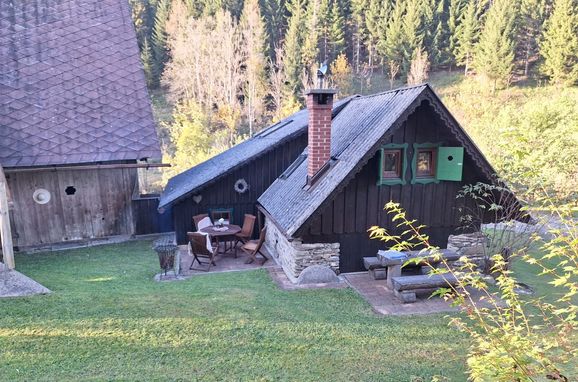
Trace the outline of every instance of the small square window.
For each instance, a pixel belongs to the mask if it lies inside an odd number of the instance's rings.
[[[402,172],[401,160],[402,154],[402,150],[397,149],[395,150],[383,150],[382,161],[382,179],[390,179],[401,178]]]
[[[416,176],[419,178],[429,178],[435,176],[435,164],[436,152],[435,148],[426,148],[422,149],[418,149],[416,160]]]

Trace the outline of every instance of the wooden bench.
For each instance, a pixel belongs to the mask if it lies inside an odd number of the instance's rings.
[[[380,261],[377,257],[363,257],[364,266],[369,272],[372,277],[376,280],[382,280],[387,278],[387,273],[386,266],[382,265]]]
[[[416,302],[416,292],[432,292],[439,288],[451,286],[455,286],[458,281],[455,277],[450,274],[438,274],[434,275],[424,275],[392,277],[394,295],[404,303]]]

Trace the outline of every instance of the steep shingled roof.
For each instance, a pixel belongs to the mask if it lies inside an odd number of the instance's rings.
[[[306,131],[308,122],[308,111],[304,109],[263,130],[251,138],[208,160],[194,167],[175,176],[169,180],[160,198],[159,208],[164,208],[224,176],[230,172],[282,144],[289,139]],[[354,97],[338,100],[334,105],[333,115],[337,115],[344,106]]]
[[[268,188],[258,200],[259,203],[280,228],[289,236],[293,236],[338,188],[347,183],[347,178],[355,174],[383,143],[383,138],[390,129],[400,125],[403,121],[422,101],[426,100],[435,106],[440,113],[451,119],[451,127],[462,142],[467,152],[471,155],[487,176],[491,176],[494,172],[479,150],[451,116],[429,85],[425,84],[353,99],[333,121],[332,125],[331,166],[309,190],[305,188],[307,176],[307,160],[304,161],[290,173],[280,177]]]
[[[7,167],[58,165],[161,157],[130,10],[127,0],[37,0],[15,1],[0,1],[0,164]]]

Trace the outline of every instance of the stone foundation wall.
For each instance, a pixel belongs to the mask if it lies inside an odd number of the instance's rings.
[[[294,282],[305,268],[312,265],[327,265],[337,273],[339,272],[340,243],[304,243],[299,239],[288,240],[280,231],[275,224],[266,218],[267,235],[264,245],[270,254],[275,257],[277,261],[283,268],[288,277]]]
[[[450,235],[448,238],[447,248],[456,252],[461,255],[469,257],[471,261],[475,263],[479,266],[483,266],[485,259],[485,247],[487,244],[487,237],[480,232],[474,232],[474,233],[458,235]]]

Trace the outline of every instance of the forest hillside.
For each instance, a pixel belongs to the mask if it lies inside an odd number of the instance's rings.
[[[559,201],[575,201],[578,181],[578,0],[391,0],[130,0],[144,68],[158,121],[166,161],[174,165],[164,174],[165,179],[211,157],[303,107],[303,91],[314,84],[316,70],[323,61],[329,64],[328,83],[337,89],[339,97],[355,94],[370,94],[409,84],[430,82],[450,109],[504,178],[522,195],[532,201],[545,190]]]

